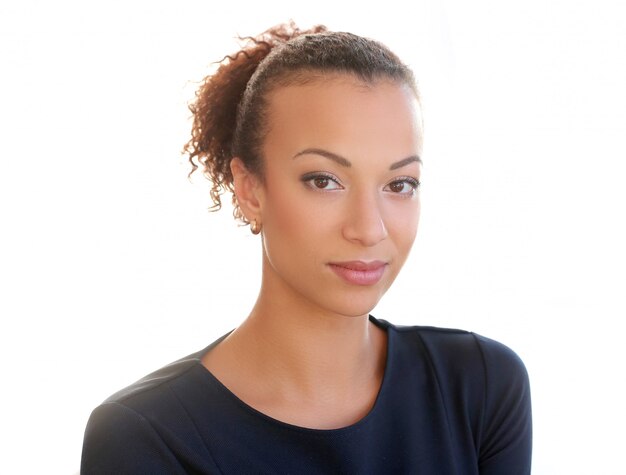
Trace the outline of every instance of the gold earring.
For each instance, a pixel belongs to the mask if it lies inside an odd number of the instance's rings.
[[[257,235],[260,233],[262,227],[260,223],[258,223],[256,219],[254,219],[250,229],[251,229],[252,234]]]

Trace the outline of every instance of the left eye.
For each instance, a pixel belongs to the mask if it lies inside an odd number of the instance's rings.
[[[418,180],[411,178],[403,178],[405,179],[396,180],[387,185],[385,189],[397,194],[408,195],[412,195],[417,189],[420,185],[420,182]]]

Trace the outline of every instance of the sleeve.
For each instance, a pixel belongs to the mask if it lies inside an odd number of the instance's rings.
[[[485,375],[485,393],[483,417],[479,451],[479,474],[484,475],[528,475],[531,471],[532,437],[532,420],[529,378],[522,360],[509,348],[493,340],[477,335],[477,340],[483,356]]]
[[[149,422],[142,416],[128,407],[115,402],[103,404],[93,411],[87,425],[84,438],[81,465],[81,475],[101,474],[185,474],[186,472],[177,460],[175,456]]]

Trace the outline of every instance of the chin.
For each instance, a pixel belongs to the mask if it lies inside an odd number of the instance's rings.
[[[385,276],[378,282],[372,285],[355,285],[347,284],[341,281],[328,287],[325,292],[317,292],[314,298],[328,311],[334,313],[350,317],[358,317],[369,314],[378,304],[393,282],[397,274],[396,272],[388,272],[396,269],[388,268]]]
[[[328,311],[347,317],[361,317],[370,313],[375,308],[379,301],[381,296],[377,296],[374,298],[370,295],[355,296],[352,292],[346,292],[346,294],[333,302],[327,300],[325,307]]]

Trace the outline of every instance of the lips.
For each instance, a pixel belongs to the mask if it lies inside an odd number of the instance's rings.
[[[369,262],[359,261],[350,261],[346,262],[335,262],[328,264],[337,275],[350,284],[359,285],[372,285],[378,282],[381,278],[385,270],[387,263],[382,261],[373,261]]]

